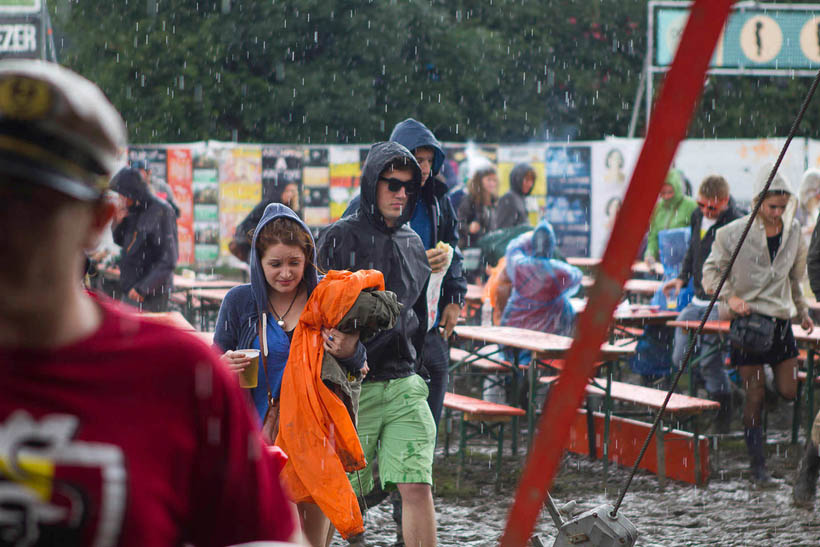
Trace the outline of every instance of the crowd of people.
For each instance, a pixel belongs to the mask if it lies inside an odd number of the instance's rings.
[[[487,160],[474,165],[465,191],[445,184],[445,149],[425,124],[411,118],[396,124],[388,140],[372,145],[364,162],[359,193],[342,217],[315,236],[299,216],[292,192],[264,199],[238,228],[230,251],[248,264],[251,282],[231,288],[219,309],[212,349],[189,335],[151,323],[115,301],[83,288],[89,254],[109,229],[120,248],[118,296],[124,303],[150,312],[167,310],[178,250],[174,193],[152,177],[145,162],[118,167],[126,143],[124,121],[94,84],[59,66],[42,62],[0,61],[0,89],[10,90],[12,100],[0,101],[0,166],[6,264],[0,271],[15,291],[4,291],[0,304],[0,472],[3,541],[30,545],[47,538],[102,545],[226,545],[258,540],[292,541],[327,547],[336,531],[352,545],[365,544],[364,510],[390,495],[400,543],[422,547],[436,545],[436,521],[432,487],[435,444],[449,378],[449,341],[464,306],[468,280],[487,282],[496,323],[572,337],[575,315],[570,299],[581,287],[581,271],[563,261],[552,226],[544,219],[532,226],[526,200],[538,178],[532,166],[520,163],[510,172],[508,192],[498,198],[499,172]],[[820,289],[820,238],[813,226],[819,194],[805,189],[798,194],[780,172],[766,193],[761,191],[771,169],[763,169],[757,179],[755,203],[761,208],[709,318],[730,317],[738,330],[756,333],[731,347],[728,357],[745,395],[742,418],[754,483],[769,486],[762,418],[769,368],[774,392],[791,401],[797,394],[797,348],[790,324],[796,319],[807,332],[814,328],[804,290],[806,278],[814,294]],[[683,174],[672,169],[666,179],[648,231],[644,260],[663,263],[667,276],[661,292],[685,320],[701,319],[750,217],[733,200],[728,182],[718,174],[703,179],[694,200],[686,195]],[[705,334],[697,340],[698,374],[709,397],[720,403],[715,430],[725,434],[732,422],[732,385],[719,339]],[[795,483],[794,500],[804,505],[813,502],[820,463],[820,417],[818,413]],[[674,335],[671,363],[680,368],[689,336],[681,330]],[[461,251],[479,248],[484,259],[468,269]],[[816,188],[820,173],[809,169],[802,186]]]

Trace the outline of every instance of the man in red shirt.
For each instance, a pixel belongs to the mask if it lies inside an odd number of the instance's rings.
[[[81,288],[84,250],[94,247],[115,210],[101,195],[125,145],[125,128],[120,116],[94,84],[57,65],[32,61],[0,61],[0,288],[0,543],[5,545],[120,546],[221,546],[257,540],[291,540],[297,531],[293,513],[282,492],[273,459],[261,443],[256,424],[235,380],[208,347],[189,334],[143,320],[112,301],[92,296]]]

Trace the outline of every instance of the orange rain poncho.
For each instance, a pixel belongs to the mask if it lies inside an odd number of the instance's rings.
[[[322,381],[322,364],[324,353],[321,327],[335,327],[353,306],[362,290],[369,288],[384,290],[383,273],[373,270],[361,270],[354,273],[346,271],[330,271],[316,287],[307,302],[292,339],[289,357],[282,380],[279,433],[275,442],[290,456],[280,476],[291,499],[296,502],[311,502],[317,504],[344,538],[363,532],[363,522],[357,499],[345,473],[365,468],[366,463],[355,427],[344,404]]]

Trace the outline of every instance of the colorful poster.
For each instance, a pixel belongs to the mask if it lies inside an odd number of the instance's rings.
[[[179,248],[179,254],[178,263],[186,265],[194,263],[194,228],[192,155],[190,149],[181,149],[169,148],[167,152],[167,181],[175,197],[176,202],[180,209],[180,215],[177,220]]]
[[[162,181],[167,181],[167,155],[165,147],[148,147],[137,146],[130,147],[128,155],[129,163],[138,160],[144,160],[149,164],[151,172],[152,179],[156,178]],[[176,195],[173,197],[176,199]]]
[[[224,148],[219,155],[219,212],[220,234],[220,256],[229,256],[228,246],[234,235],[236,227],[248,214],[261,199],[261,182],[262,160],[261,149],[249,147]]]
[[[302,216],[302,205],[300,197],[302,193],[302,149],[297,146],[264,146],[262,150],[262,194],[265,199],[270,199],[288,206]]]
[[[570,146],[550,146],[546,151],[546,175],[548,191],[545,217],[552,225],[556,234],[557,246],[565,257],[587,257],[590,252],[590,205],[591,183],[591,146]]]
[[[218,162],[211,154],[204,153],[193,158],[193,210],[195,241],[194,253],[196,265],[213,265],[219,257],[219,238],[220,230],[218,209],[219,191],[219,181]]]
[[[600,257],[603,253],[627,188],[642,143],[641,139],[611,138],[592,144],[591,238],[591,256]]]
[[[510,174],[514,167],[521,163],[527,164],[535,171],[536,179],[532,190],[525,200],[530,222],[533,226],[537,223],[546,207],[547,186],[545,158],[545,146],[498,146],[498,153],[499,197],[510,190]]]
[[[316,147],[303,149],[303,163],[302,176],[304,205],[303,210],[305,222],[312,228],[323,227],[331,222],[330,211],[330,184],[329,151],[326,147]]]
[[[330,176],[330,221],[332,222],[340,218],[354,196],[358,193],[361,171],[361,159],[360,148],[353,146],[331,146],[329,150]]]

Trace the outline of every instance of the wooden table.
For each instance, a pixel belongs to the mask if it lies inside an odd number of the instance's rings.
[[[533,352],[534,356],[541,359],[561,359],[573,342],[572,338],[514,327],[496,326],[487,327],[475,326],[455,326],[455,333],[461,338],[485,343],[496,344],[517,350],[527,350]],[[606,363],[606,373],[604,438],[608,439],[610,417],[612,404],[611,400],[612,362],[632,354],[634,350],[609,344],[602,344],[600,351],[600,360]],[[533,360],[527,370],[529,378],[529,386],[527,415],[528,423],[528,446],[534,437],[535,417],[535,390],[538,367]],[[513,363],[513,380],[519,372],[519,351],[515,351]],[[604,467],[608,466],[608,443],[604,443]],[[514,419],[513,429],[514,439],[517,434],[517,420]],[[512,450],[516,451],[516,442],[514,441]]]
[[[807,349],[806,370],[807,374],[806,385],[806,399],[808,410],[806,426],[806,435],[810,434],[814,418],[814,364],[815,358],[820,348],[820,327],[815,327],[810,334],[798,324],[792,324],[792,332],[797,343]],[[730,331],[730,321],[707,321],[704,325],[702,332],[706,334],[716,334],[723,337]],[[666,325],[683,329],[693,334],[700,325],[700,321],[671,321]],[[794,407],[792,442],[796,444],[798,434],[800,409],[799,404],[800,394],[798,394]],[[691,367],[690,369],[690,384],[691,382]]]
[[[144,312],[137,314],[142,318],[167,326],[174,327],[182,330],[191,331],[195,331],[195,329],[179,311],[172,311],[170,312]]]
[[[602,259],[595,257],[566,257],[566,262],[571,265],[591,272],[600,266]],[[653,275],[661,277],[663,274],[663,267],[660,263],[656,263],[652,268],[645,262],[635,262],[631,268],[633,273],[649,275]]]

